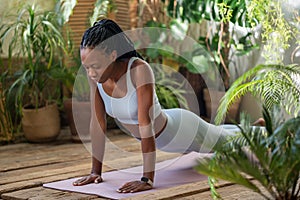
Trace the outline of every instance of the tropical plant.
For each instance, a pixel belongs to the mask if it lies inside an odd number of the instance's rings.
[[[8,44],[8,57],[10,65],[8,67],[8,76],[12,77],[14,81],[8,91],[8,96],[7,101],[15,102],[18,107],[28,104],[37,108],[46,105],[48,100],[55,97],[53,89],[49,88],[49,84],[54,82],[54,75],[58,70],[62,69],[63,64],[62,59],[64,54],[67,53],[67,44],[61,32],[61,15],[53,11],[48,11],[42,12],[35,5],[30,6],[26,6],[19,10],[14,21],[1,25],[0,29],[1,49],[3,50],[3,44]],[[21,68],[16,66],[15,66],[14,60],[21,60]]]
[[[224,83],[225,89],[226,91],[230,85],[230,74],[229,65],[234,54],[235,55],[244,55],[248,53],[258,46],[251,41],[252,37],[251,30],[248,30],[243,36],[234,38],[235,32],[234,34],[235,29],[230,30],[230,25],[236,25],[244,27],[251,27],[251,18],[248,18],[248,12],[245,0],[237,0],[233,1],[225,0],[202,0],[192,1],[184,0],[182,1],[169,1],[167,9],[170,16],[191,23],[199,23],[208,22],[207,32],[205,36],[199,36],[199,43],[209,52],[206,63],[213,62],[218,68]]]
[[[232,85],[222,100],[218,110],[217,116],[215,120],[218,124],[222,122],[223,118],[231,104],[249,92],[253,95],[260,98],[267,107],[270,107],[275,104],[281,105],[289,113],[297,115],[300,109],[299,106],[300,96],[299,83],[297,83],[300,73],[300,69],[298,65],[284,65],[284,51],[290,47],[291,39],[297,39],[300,35],[299,22],[298,15],[295,9],[291,8],[285,13],[290,15],[290,17],[284,16],[284,1],[253,0],[249,2],[248,11],[249,18],[253,18],[258,20],[262,26],[262,37],[264,44],[263,56],[266,64],[259,65],[248,71],[238,78]],[[293,60],[298,47],[296,47],[291,56],[292,63]]]
[[[55,12],[58,16],[58,23],[62,26],[66,24],[66,22],[68,22],[70,17],[73,13],[73,10],[77,3],[77,0],[57,0],[55,6]]]
[[[107,18],[111,13],[116,12],[116,6],[114,0],[97,0],[94,4],[94,9],[92,15],[91,14],[90,19],[89,23],[91,27],[96,21],[97,21],[102,18]]]
[[[244,55],[263,45],[263,50],[262,54],[268,63],[282,64],[283,51],[289,48],[291,40],[299,33],[299,29],[295,28],[299,24],[298,11],[291,6],[287,5],[288,1],[250,0],[251,1],[241,0],[237,0],[233,1],[229,0],[202,0],[192,1],[184,0],[182,1],[169,1],[168,8],[168,12],[170,16],[191,22],[198,23],[207,22],[206,35],[199,38],[199,43],[203,45],[212,56],[207,60],[213,60],[218,67],[224,82],[225,90],[229,89],[230,83],[235,80],[230,80],[231,76],[229,68],[234,64],[233,60],[234,56]],[[262,43],[253,43],[253,32],[262,38]],[[244,27],[242,36],[237,37],[235,27],[236,26]],[[288,17],[287,14],[294,17]],[[290,20],[294,18],[297,20]]]
[[[227,141],[222,147],[218,147],[214,155],[211,159],[205,159],[200,161],[196,168],[201,174],[209,175],[211,181],[212,193],[214,198],[220,198],[215,189],[214,184],[217,179],[221,179],[242,185],[260,194],[267,199],[286,200],[300,199],[300,188],[299,184],[300,178],[300,162],[299,158],[300,148],[300,116],[290,119],[284,122],[282,117],[277,112],[264,109],[263,115],[266,123],[265,128],[261,127],[251,127],[249,117],[243,118],[240,128],[241,132]],[[255,179],[259,184],[253,183]]]
[[[13,13],[9,10],[3,13],[3,22],[0,26],[0,50],[3,54],[0,59],[1,73],[0,79],[1,89],[0,128],[1,142],[9,142],[21,139],[23,135],[19,135],[21,127],[20,119],[21,109],[22,105],[34,104],[33,107],[39,107],[49,100],[55,92],[60,90],[53,90],[58,85],[54,75],[62,72],[62,53],[66,48],[62,46],[70,43],[65,43],[62,33],[62,27],[67,20],[74,7],[74,0],[57,0],[55,10],[49,11],[26,3],[22,4],[19,8],[15,8]],[[49,81],[54,83],[48,85]],[[51,97],[47,96],[48,91]],[[64,30],[68,31],[66,26]],[[17,14],[14,13],[17,9]],[[48,88],[49,85],[53,87]]]
[[[261,64],[249,70],[241,76],[234,82],[221,101],[215,121],[218,125],[221,123],[229,107],[238,99],[239,99],[247,93],[250,93],[260,99],[267,108],[271,108],[275,105],[279,105],[283,107],[289,113],[293,115],[298,115],[300,108],[300,87],[296,81],[300,76],[300,66],[295,64],[287,65],[280,65],[272,64],[268,65],[264,64]]]
[[[88,81],[88,77],[86,73],[86,70],[82,67],[80,67],[77,71],[75,79],[73,85],[73,92],[72,97],[76,99],[78,101],[89,101],[90,99],[90,89]]]
[[[299,36],[300,31],[297,27],[299,19],[295,13],[298,13],[298,10],[291,6],[287,5],[289,1],[280,1],[274,0],[270,1],[266,0],[251,0],[248,5],[248,17],[251,19],[256,19],[261,26],[262,28],[261,35],[263,42],[263,48],[262,55],[265,59],[267,64],[283,64],[284,51],[288,49],[292,40]],[[257,25],[257,22],[252,21],[253,26]]]
[[[145,21],[145,16],[144,18],[145,15],[149,16],[146,19],[148,20],[155,23],[168,24],[170,19],[165,11],[165,7],[167,6],[167,2],[160,1],[154,1],[140,0],[142,1],[138,1],[137,10],[138,11],[137,16],[137,27],[141,28],[144,27],[144,26],[146,22],[147,25],[148,21]]]
[[[0,77],[0,142],[4,141],[8,141],[12,140],[13,136],[13,123],[11,115],[6,104],[4,86],[5,82],[3,77],[5,77],[6,73],[2,73]]]
[[[158,65],[152,65],[155,76],[155,87],[156,91],[159,101],[163,108],[167,109],[168,108],[173,108],[182,107],[188,109],[188,105],[187,101],[185,97],[186,92],[183,87],[184,83],[182,81],[181,83],[177,81],[160,66]]]

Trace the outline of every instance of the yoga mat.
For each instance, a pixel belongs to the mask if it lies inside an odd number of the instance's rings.
[[[199,181],[204,180],[208,177],[200,174],[192,168],[197,165],[197,161],[205,156],[209,156],[209,154],[202,154],[194,152],[180,156],[180,157],[164,161],[156,164],[156,168],[158,169],[155,174],[154,187],[153,189],[136,193],[118,193],[116,190],[121,186],[127,182],[136,180],[140,180],[142,172],[142,166],[130,168],[125,170],[106,172],[101,175],[104,180],[104,182],[98,184],[94,184],[94,183],[82,186],[73,186],[72,183],[79,178],[74,178],[45,184],[42,186],[49,188],[60,190],[76,192],[95,195],[112,199],[118,199],[131,197],[138,194],[142,194],[151,192],[155,192],[156,190],[163,189]]]

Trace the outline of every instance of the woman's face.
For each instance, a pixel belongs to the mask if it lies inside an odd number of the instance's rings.
[[[103,83],[112,76],[112,69],[111,65],[115,60],[116,59],[115,52],[113,52],[109,55],[108,55],[102,50],[94,49],[84,48],[80,50],[81,60],[83,66],[86,70],[88,75],[91,79],[92,80],[96,82]]]

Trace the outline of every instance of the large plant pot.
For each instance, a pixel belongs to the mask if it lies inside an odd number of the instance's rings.
[[[204,98],[206,110],[207,117],[210,122],[214,122],[220,102],[221,98],[225,95],[225,92],[216,90],[210,89],[205,88],[203,91]],[[238,122],[239,112],[240,103],[241,101],[239,99],[238,101],[231,105],[225,119],[225,123],[229,123]]]
[[[91,106],[89,101],[78,101],[74,99],[66,99],[64,102],[64,106],[67,117],[68,122],[70,129],[72,140],[74,142],[89,142],[90,140],[90,135],[89,130],[91,115]]]
[[[206,116],[206,112],[205,103],[203,95],[203,89],[207,87],[204,79],[201,74],[196,74],[189,71],[188,70],[186,67],[180,67],[179,71],[186,79],[189,83],[193,89],[196,95],[198,103],[198,108],[194,108],[193,106],[195,105],[189,105],[189,107],[193,110],[199,110],[199,113],[202,118],[203,118]],[[190,94],[186,92],[185,97],[187,99],[189,99]]]
[[[74,99],[66,99],[64,102],[64,108],[66,113],[68,124],[69,125],[72,139],[73,142],[88,142],[91,140],[89,130],[91,115],[91,106],[89,101],[78,101]],[[107,129],[118,129],[118,127],[114,119],[108,116],[107,117]]]
[[[23,115],[21,121],[24,134],[25,138],[30,142],[35,142],[35,143],[52,141],[56,139],[60,132],[60,120],[58,108],[56,104],[52,104],[41,108],[35,109],[37,108],[28,108],[24,107],[22,110]]]

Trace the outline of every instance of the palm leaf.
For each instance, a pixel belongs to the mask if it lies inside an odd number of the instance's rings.
[[[90,26],[91,26],[100,19],[106,17],[108,13],[108,9],[110,1],[108,0],[97,0],[94,5],[94,9],[93,14],[90,18]]]
[[[282,106],[289,112],[294,115],[297,115],[300,110],[300,103],[299,105],[300,97],[300,88],[295,81],[295,77],[300,77],[300,65],[258,65],[245,73],[234,82],[230,88],[226,93],[222,99],[219,107],[215,122],[219,125],[223,120],[230,106],[237,100],[249,92],[253,95],[261,99],[265,105],[269,108],[273,107],[274,104],[278,104]]]
[[[194,168],[202,174],[225,180],[242,185],[255,191],[259,192],[259,189],[250,181],[242,175],[237,171],[235,169],[233,164],[228,162],[227,162],[226,158],[221,158],[223,159],[217,159],[216,162],[218,162],[218,167],[214,167],[214,160],[209,161],[205,159],[198,162],[198,165]]]

